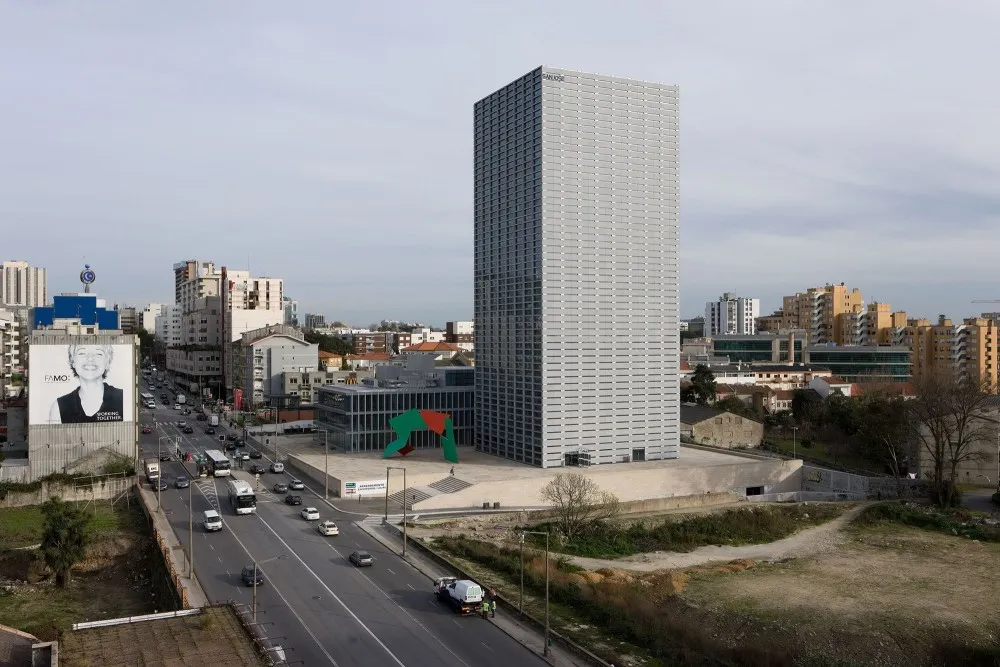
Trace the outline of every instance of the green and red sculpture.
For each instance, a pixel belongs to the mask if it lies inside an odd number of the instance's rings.
[[[434,411],[412,409],[389,420],[390,425],[399,436],[386,446],[383,458],[388,458],[396,454],[405,455],[413,451],[414,447],[408,443],[410,434],[414,431],[428,429],[441,436],[441,445],[445,460],[454,463],[458,463],[457,447],[454,437],[453,424],[449,414]]]

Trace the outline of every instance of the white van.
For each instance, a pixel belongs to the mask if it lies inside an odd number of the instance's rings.
[[[214,510],[205,510],[204,515],[203,524],[206,531],[212,532],[222,530],[223,526],[222,520],[220,514]]]

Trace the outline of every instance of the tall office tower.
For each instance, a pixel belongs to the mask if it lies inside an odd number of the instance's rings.
[[[0,267],[0,306],[12,306],[41,307],[46,305],[47,301],[46,268],[34,267],[23,261],[4,261]]]
[[[677,458],[679,450],[678,183],[678,87],[542,67],[527,74],[475,104],[474,123],[476,426],[479,450],[541,467]]]

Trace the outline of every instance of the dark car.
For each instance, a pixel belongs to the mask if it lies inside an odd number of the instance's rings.
[[[199,413],[195,418],[199,421],[207,421],[207,417],[208,416],[203,413]]]
[[[148,426],[143,426],[142,431],[143,434],[151,434],[153,431],[152,427]]]
[[[250,458],[253,459],[260,459],[264,456],[263,455],[260,451],[256,450],[254,450],[250,452]]]
[[[214,435],[216,432],[215,428],[211,427],[207,427],[204,432],[208,435]]]
[[[258,566],[254,565],[250,565],[245,567],[244,567],[241,573],[241,578],[245,586],[260,585],[264,583],[264,577],[262,572]]]
[[[245,439],[241,438],[237,438],[235,441],[236,446],[239,447],[245,447],[246,443]]]
[[[159,455],[159,460],[162,462],[170,461],[171,460],[171,456],[169,453],[165,452],[161,452]]]
[[[288,485],[281,482],[273,484],[272,491],[276,493],[283,494],[288,492]]]
[[[233,442],[227,442],[224,448],[227,452],[228,451],[232,450],[233,451],[237,450],[237,445]]]
[[[169,489],[169,483],[166,479],[161,478],[151,484],[155,490],[163,491]]]
[[[302,497],[299,495],[287,495],[284,502],[289,505],[302,505]]]
[[[252,464],[248,470],[250,474],[266,474],[266,467],[256,464]]]
[[[185,426],[182,431],[186,434],[193,434],[194,432],[194,428],[189,425],[190,426]]]
[[[368,551],[355,551],[350,554],[349,559],[351,563],[358,567],[372,566],[374,562],[373,556]]]
[[[237,435],[230,433],[232,434],[227,434],[226,437],[227,441],[234,442],[238,440],[239,439]]]
[[[175,488],[180,489],[188,488],[190,485],[189,479],[185,476],[178,476],[175,481]]]

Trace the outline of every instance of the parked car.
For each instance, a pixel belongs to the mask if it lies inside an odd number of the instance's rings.
[[[339,529],[333,521],[328,520],[320,522],[317,526],[318,531],[321,535],[328,536],[335,536],[339,535]]]
[[[178,476],[175,481],[175,488],[180,489],[188,488],[190,485],[189,479],[185,476]]]
[[[246,586],[260,585],[264,583],[264,577],[262,572],[259,567],[254,564],[242,568],[241,579]]]
[[[254,450],[250,452],[250,458],[253,459],[260,459],[264,456],[263,455],[259,450]]]
[[[299,495],[290,495],[285,496],[285,503],[289,505],[296,506],[302,504],[302,497]]]
[[[305,487],[303,482],[298,479],[294,478],[289,481],[289,488],[293,490],[303,490]]]
[[[318,509],[314,507],[304,507],[300,513],[303,519],[307,521],[319,520],[320,517]]]
[[[272,487],[272,491],[276,493],[281,494],[287,493],[288,489],[287,484],[281,482],[277,482]]]
[[[374,562],[373,556],[368,551],[353,551],[349,557],[349,561],[353,564],[358,567],[372,566]]]

